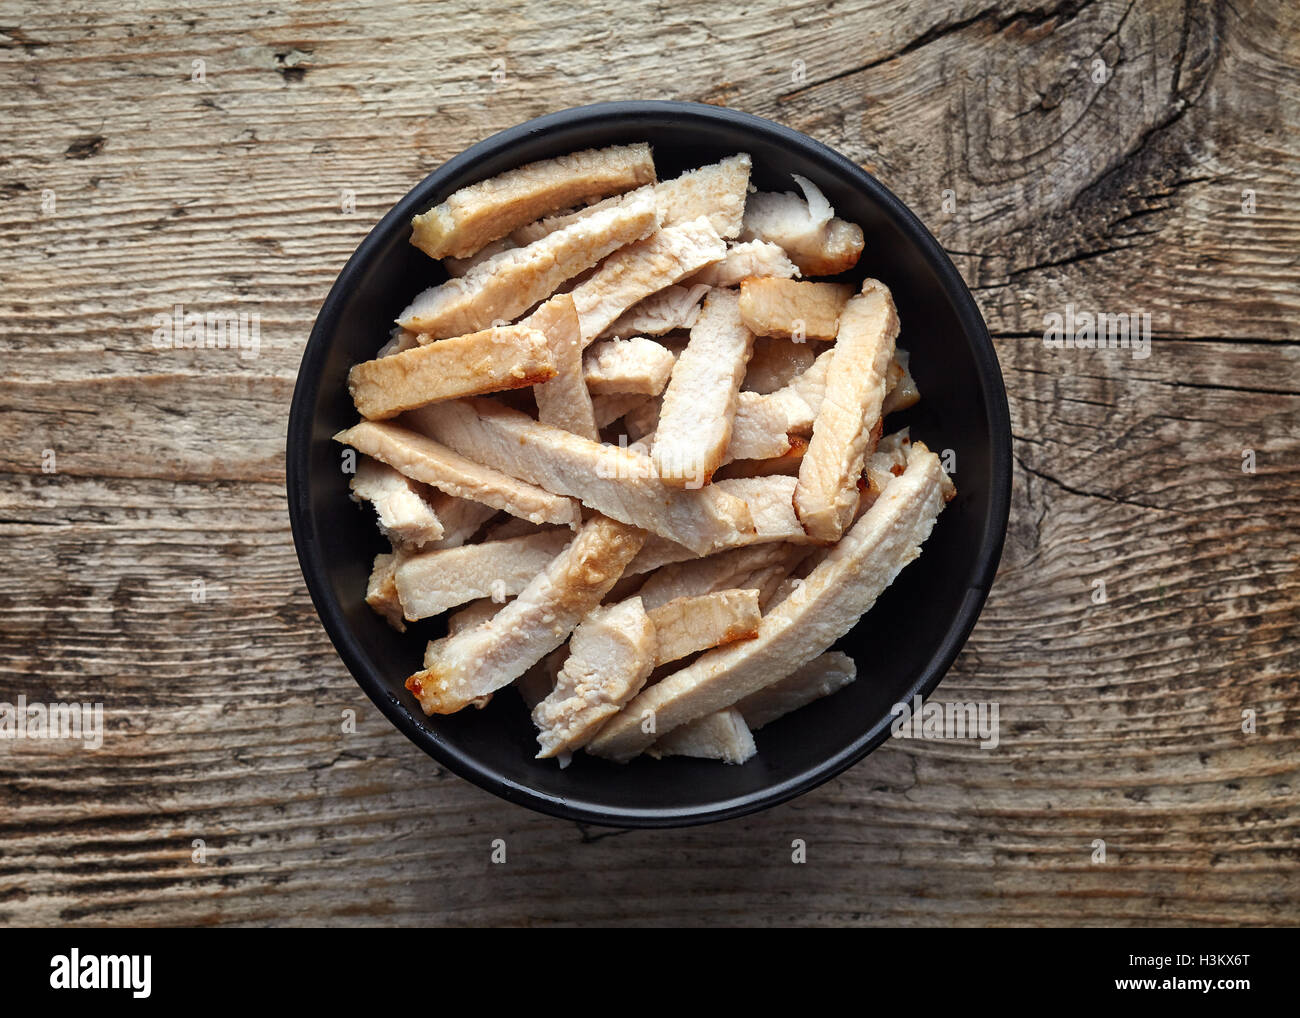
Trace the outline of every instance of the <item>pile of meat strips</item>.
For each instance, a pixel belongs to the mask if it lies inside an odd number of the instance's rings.
[[[365,599],[395,627],[448,612],[448,636],[429,642],[423,668],[405,682],[428,715],[481,706],[512,684],[533,714],[541,757],[567,763],[578,748],[608,760],[684,755],[742,763],[756,753],[752,731],[855,680],[854,661],[829,647],[851,629],[919,549],[954,490],[936,455],[902,431],[883,436],[883,418],[917,401],[890,290],[873,278],[860,287],[806,279],[852,269],[864,248],[861,228],[840,218],[812,181],[794,177],[803,194],[753,192],[747,153],[659,182],[649,145],[635,143],[536,162],[464,188],[413,221],[412,243],[442,264],[449,278],[417,295],[374,360],[353,366],[348,387],[363,420],[335,437],[361,453],[351,485],[354,499],[371,501],[393,552],[377,556]]]

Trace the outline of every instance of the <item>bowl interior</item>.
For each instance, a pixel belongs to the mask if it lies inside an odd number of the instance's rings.
[[[809,138],[759,118],[707,106],[679,103],[617,103],[562,112],[499,134],[454,159],[421,183],[377,226],[348,264],[321,311],[304,357],[290,420],[288,468],[291,517],[304,573],[321,618],[341,655],[366,692],[406,734],[452,770],[511,800],[568,818],[626,826],[682,824],[734,816],[796,795],[843,769],[887,736],[892,705],[934,688],[973,626],[996,567],[1007,519],[1010,447],[1005,394],[987,333],[966,288],[936,243],[894,196],[855,166]],[[365,605],[363,597],[374,554],[387,549],[368,509],[350,502],[341,448],[330,437],[357,419],[344,382],[350,365],[373,356],[413,294],[443,277],[439,266],[409,244],[409,218],[465,185],[523,163],[581,149],[640,140],[651,142],[661,180],[743,150],[753,155],[753,183],[762,190],[795,190],[790,173],[806,176],[823,190],[842,217],[861,224],[868,242],[860,264],[845,279],[879,278],[892,288],[903,325],[898,345],[912,352],[911,369],[923,394],[919,406],[888,420],[889,431],[905,424],[935,451],[950,450],[959,494],[942,515],[920,558],[908,566],[867,616],[836,645],[858,661],[858,682],[757,732],[758,755],[742,767],[685,759],[640,759],[622,767],[580,754],[562,771],[551,761],[537,761],[534,729],[518,695],[503,689],[486,709],[426,719],[402,683],[420,664],[427,639],[442,632],[438,622],[418,623],[399,635]]]

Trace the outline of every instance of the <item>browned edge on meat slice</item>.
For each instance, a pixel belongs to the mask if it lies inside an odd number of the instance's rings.
[[[433,258],[468,258],[486,245],[543,216],[629,190],[657,180],[649,144],[639,142],[631,145],[585,150],[534,162],[457,190],[440,204],[412,219],[411,243]]]
[[[556,377],[556,367],[546,334],[522,324],[495,328],[431,343],[352,366],[348,378],[348,388],[358,411],[367,419],[386,419],[431,402],[535,385]]]

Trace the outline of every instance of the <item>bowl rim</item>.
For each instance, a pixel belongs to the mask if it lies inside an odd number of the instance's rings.
[[[889,734],[888,716],[872,725],[848,746],[792,779],[725,800],[692,807],[598,807],[541,792],[501,775],[429,732],[389,691],[350,628],[326,574],[325,561],[315,547],[308,482],[314,420],[328,348],[327,339],[358,276],[392,231],[423,209],[449,178],[527,137],[588,122],[656,120],[669,116],[732,126],[765,134],[818,160],[876,201],[920,250],[953,300],[960,325],[971,339],[978,380],[986,402],[991,436],[989,513],[980,543],[975,577],[935,653],[908,690],[907,697],[928,696],[940,683],[973,630],[997,572],[1009,518],[1011,487],[1011,427],[1005,385],[987,327],[966,284],[938,241],[902,201],[868,172],[828,146],[790,127],[757,115],[702,103],[667,100],[636,100],[585,104],[539,116],[491,135],[448,160],[419,182],[378,221],[348,259],[321,306],[302,356],[292,398],[286,440],[286,488],[291,528],[300,567],[318,617],[354,680],[394,726],[442,766],[503,799],[561,819],[620,828],[684,827],[730,819],[783,803],[830,780],[876,749]]]

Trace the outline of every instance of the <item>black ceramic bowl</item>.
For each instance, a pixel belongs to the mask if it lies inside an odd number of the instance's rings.
[[[789,799],[843,771],[888,737],[892,705],[935,688],[973,628],[996,571],[1008,518],[1010,475],[1009,417],[1002,379],[986,328],[967,288],[935,239],[894,195],[856,165],[805,135],[752,115],[690,102],[621,102],[585,106],[541,117],[495,135],[452,159],[417,186],[383,218],[348,261],[319,314],[300,367],[288,428],[287,479],[290,516],[301,567],[322,623],[359,685],[393,723],[442,765],[505,799],[557,816],[614,826],[678,826],[734,817]],[[918,406],[889,420],[890,429],[905,423],[934,450],[954,450],[958,495],[942,514],[919,559],[908,566],[857,627],[836,645],[859,661],[859,681],[757,732],[758,755],[742,766],[678,758],[615,765],[580,753],[564,771],[552,761],[537,761],[534,728],[518,696],[498,695],[486,709],[427,719],[402,683],[420,664],[426,640],[442,632],[437,622],[416,625],[400,636],[366,606],[363,597],[374,554],[385,548],[367,508],[351,503],[334,433],[356,421],[344,380],[350,365],[373,356],[411,296],[443,277],[438,265],[408,243],[410,219],[461,187],[519,165],[577,150],[636,141],[651,143],[661,180],[743,150],[753,156],[753,182],[762,190],[795,190],[790,173],[802,174],[822,188],[840,216],[863,226],[865,254],[848,278],[877,277],[891,287],[901,316],[900,344],[912,352],[911,366],[924,398]]]

